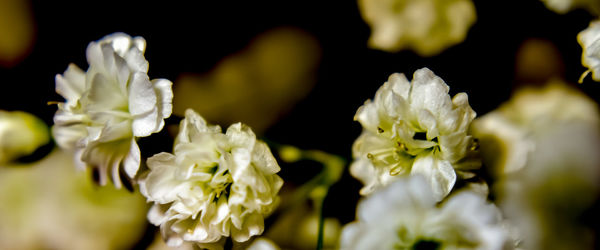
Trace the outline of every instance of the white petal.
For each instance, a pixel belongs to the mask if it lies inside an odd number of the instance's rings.
[[[226,134],[229,139],[229,143],[234,147],[253,148],[256,141],[256,137],[252,130],[246,125],[239,123],[237,123],[232,125],[227,129]]]
[[[56,92],[63,96],[68,102],[76,102],[82,95],[85,89],[85,74],[80,68],[73,64],[69,64],[67,70],[61,75],[56,75],[55,82],[56,80]]]
[[[123,166],[126,173],[129,177],[134,178],[139,168],[140,164],[140,151],[135,139],[131,138],[131,145],[129,151],[129,152],[126,156],[123,162]]]
[[[251,236],[259,235],[263,232],[264,228],[264,222],[262,216],[261,216],[255,212],[247,217],[245,221],[242,230],[234,227],[231,228],[232,233],[232,237],[235,241],[240,242],[244,242],[248,240]]]
[[[166,79],[153,79],[152,82],[157,98],[157,104],[159,111],[159,116],[161,120],[170,116],[172,112],[172,103],[173,95],[172,86],[172,82]]]
[[[388,82],[390,82],[393,92],[399,95],[404,99],[408,99],[408,97],[411,86],[410,82],[409,82],[404,74],[394,73],[389,76]]]
[[[144,137],[149,135],[154,132],[157,132],[157,128],[159,127],[158,118],[157,97],[154,91],[152,84],[149,80],[147,75],[138,72],[134,74],[129,87],[129,111],[134,118],[133,123],[133,132],[135,137]]]
[[[432,154],[425,154],[417,156],[412,167],[411,175],[423,175],[431,187],[437,201],[442,200],[450,192],[456,181],[456,174],[450,163],[444,160],[438,159]]]
[[[258,140],[255,144],[252,154],[252,160],[255,164],[254,165],[264,174],[271,175],[276,173],[280,171],[280,168],[277,162],[266,143]]]
[[[58,145],[62,148],[67,149],[71,149],[71,150],[76,148],[80,140],[87,136],[87,132],[85,128],[85,125],[81,124],[77,124],[69,126],[58,126],[56,125],[52,127],[52,133],[55,140]]]
[[[410,95],[410,103],[413,108],[422,109],[426,109],[436,114],[450,110],[452,106],[450,98],[448,95],[449,88],[444,81],[427,68],[423,68],[415,71],[412,83],[412,87]]]
[[[108,80],[104,74],[94,74],[90,83],[89,90],[83,97],[81,101],[87,111],[92,111],[94,112],[110,110],[124,110],[127,106],[127,99],[125,95],[117,84],[109,79]]]
[[[87,46],[86,53],[86,58],[90,67],[98,67],[104,64],[103,60],[104,62],[101,46],[97,42],[92,42]]]

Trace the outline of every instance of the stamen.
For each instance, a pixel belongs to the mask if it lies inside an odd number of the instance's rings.
[[[391,168],[389,172],[390,175],[392,176],[401,175],[399,174],[404,174],[408,169],[401,165],[401,163],[400,162],[391,167]]]
[[[384,165],[388,165],[394,162],[395,161],[393,157],[394,153],[395,155],[394,149],[386,149],[388,148],[384,149],[373,151],[367,154],[367,158],[373,162],[373,164],[379,165],[380,164]]]
[[[379,132],[380,134],[385,132],[381,127],[377,127],[378,134]]]

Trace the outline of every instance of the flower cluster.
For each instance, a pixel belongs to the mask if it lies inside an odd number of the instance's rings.
[[[486,166],[497,176],[516,172],[524,168],[531,153],[536,150],[536,135],[544,135],[550,127],[580,123],[596,126],[600,123],[598,107],[587,97],[573,88],[560,81],[553,81],[543,88],[524,88],[515,93],[509,102],[504,103],[498,108],[473,122],[472,133],[480,139],[480,144],[486,146],[481,149]]]
[[[432,188],[438,201],[448,194],[454,185],[457,176],[454,170],[462,172],[480,167],[477,161],[471,161],[467,158],[474,145],[474,140],[467,132],[470,124],[476,114],[470,107],[465,93],[459,93],[452,100],[448,94],[449,87],[428,68],[415,71],[413,81],[409,82],[403,74],[392,74],[389,79],[377,92],[374,100],[366,102],[357,112],[355,117],[363,126],[363,132],[353,145],[353,154],[355,159],[350,170],[353,176],[361,180],[365,185],[361,191],[364,196],[378,188],[391,182],[399,177],[418,173],[424,175]]]
[[[171,81],[164,79],[150,80],[147,74],[148,64],[144,57],[145,40],[139,36],[134,38],[122,33],[116,33],[89,44],[86,51],[89,67],[86,73],[72,63],[63,74],[56,76],[56,91],[67,100],[58,104],[58,110],[54,118],[53,134],[57,144],[63,148],[75,151],[76,161],[80,167],[88,166],[98,170],[100,184],[105,185],[109,177],[117,188],[121,186],[121,169],[131,178],[135,177],[140,165],[140,151],[135,138],[148,136],[161,130],[164,125],[163,119],[170,116],[172,109],[172,98]]]
[[[369,42],[370,47],[393,52],[408,48],[414,50],[419,54],[425,56],[431,56],[439,53],[443,50],[464,40],[470,27],[476,20],[475,8],[471,0],[359,0],[359,6],[364,20],[370,25],[372,32]]]
[[[161,231],[169,246],[177,246],[186,241],[201,243],[218,243],[223,237],[231,236],[235,241],[242,242],[264,231],[263,218],[272,212],[278,203],[277,194],[283,183],[282,179],[276,174],[280,168],[266,144],[258,140],[250,128],[240,123],[232,124],[223,135],[219,126],[207,124],[203,118],[192,110],[187,110],[174,146],[174,153],[160,153],[148,159],[149,172],[145,173],[139,182],[141,191],[154,205],[148,215],[150,222],[161,227]]]
[[[570,235],[559,237],[562,228],[584,235],[585,230],[571,224],[592,205],[600,191],[598,183],[600,157],[596,153],[600,145],[600,113],[595,103],[566,85],[552,82],[542,90],[523,88],[507,103],[477,120],[465,93],[449,96],[449,86],[426,67],[415,71],[411,81],[403,74],[395,73],[378,89],[373,100],[367,100],[357,111],[354,118],[364,128],[352,146],[353,159],[349,172],[364,184],[360,191],[364,198],[358,204],[356,221],[344,226],[339,244],[342,249],[503,249],[523,246],[534,249],[579,247],[584,248],[592,241],[583,239],[577,244]],[[279,165],[266,143],[260,140],[248,126],[236,122],[223,133],[221,126],[209,124],[202,116],[191,109],[186,109],[171,153],[161,152],[147,159],[147,167],[138,175],[142,159],[137,139],[161,131],[172,111],[172,83],[165,79],[149,80],[144,38],[115,33],[89,44],[87,51],[88,71],[71,64],[63,74],[56,75],[56,91],[66,99],[57,105],[52,132],[58,145],[71,151],[79,167],[95,169],[103,186],[110,180],[120,188],[122,175],[138,183],[141,195],[152,204],[146,218],[160,229],[161,235],[169,247],[223,248],[227,237],[250,248],[278,248],[268,238],[259,238],[253,243],[249,240],[265,231],[265,218],[274,212],[280,201],[278,194],[283,185]],[[359,0],[365,18],[373,27],[373,44],[389,51],[412,46],[419,54],[430,55],[464,38],[467,29],[475,19],[471,0]],[[302,158],[323,163],[323,172],[293,191],[278,215],[292,212],[291,208],[311,199],[317,211],[322,211],[329,187],[340,178],[344,161],[315,150],[305,152],[293,147],[279,147],[281,159],[299,162]],[[0,162],[29,153],[48,141],[37,121],[0,111]],[[600,80],[600,20],[577,36],[584,49],[582,60],[596,80]],[[324,243],[325,217],[312,216],[313,220],[297,225],[319,225],[318,242]],[[489,193],[487,181],[493,182],[495,202],[501,210],[487,200]],[[12,131],[31,124],[39,130],[13,135]],[[546,240],[541,243],[540,238],[564,239],[565,243]],[[520,237],[514,237],[507,228],[521,232]]]
[[[506,242],[506,235],[501,227],[499,210],[493,205],[477,194],[466,191],[452,196],[439,207],[436,206],[436,196],[422,177],[417,175],[401,179],[373,194],[360,202],[357,209],[357,221],[349,224],[344,227],[341,238],[341,249],[439,249],[438,247],[445,249],[503,249]]]
[[[542,88],[524,88],[517,91],[509,101],[503,104],[497,109],[481,117],[473,123],[472,129],[474,135],[480,138],[481,152],[484,163],[495,179],[494,194],[497,203],[519,233],[518,238],[524,249],[589,249],[593,242],[591,237],[586,236],[588,229],[576,222],[595,201],[600,190],[598,184],[600,180],[600,156],[597,152],[600,147],[600,110],[595,102],[577,90],[559,81],[554,81]]]

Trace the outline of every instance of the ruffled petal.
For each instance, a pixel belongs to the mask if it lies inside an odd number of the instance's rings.
[[[428,154],[424,155],[419,155],[415,160],[412,167],[411,175],[423,175],[432,189],[436,201],[440,201],[450,192],[456,181],[456,174],[451,164],[447,161],[438,159],[432,154]]]

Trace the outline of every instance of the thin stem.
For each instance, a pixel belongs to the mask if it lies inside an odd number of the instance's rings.
[[[316,249],[318,250],[322,250],[323,246],[324,230],[324,205],[328,192],[328,188],[325,192],[319,205],[319,213],[318,232],[318,236]]]

